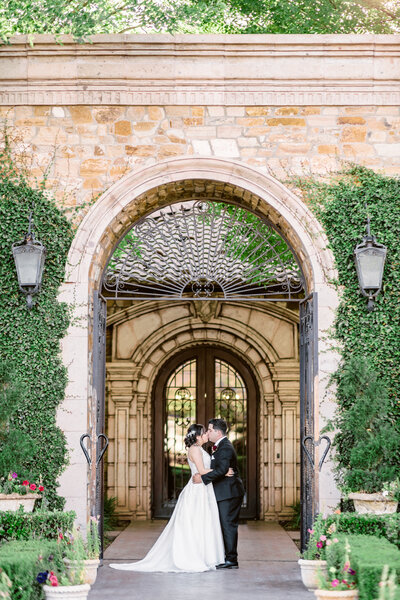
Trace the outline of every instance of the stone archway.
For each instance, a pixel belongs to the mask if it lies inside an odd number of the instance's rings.
[[[301,200],[273,178],[240,163],[219,159],[186,158],[163,162],[130,174],[114,185],[99,199],[82,222],[70,250],[66,280],[59,297],[73,305],[76,318],[63,343],[63,356],[68,369],[70,382],[65,402],[59,412],[59,423],[66,434],[71,453],[71,462],[61,479],[61,492],[67,499],[67,507],[73,503],[81,523],[86,521],[90,491],[87,485],[87,468],[79,448],[80,433],[93,430],[95,414],[95,401],[92,385],[91,360],[93,345],[91,326],[92,294],[99,286],[103,270],[114,246],[127,228],[136,220],[180,198],[207,197],[230,200],[262,216],[266,216],[289,240],[301,262],[308,289],[319,293],[318,334],[322,347],[324,334],[332,322],[337,299],[335,292],[328,282],[334,273],[332,256],[326,247],[326,239],[317,221]],[[320,505],[335,503],[337,498],[330,471],[326,468],[320,487]],[[320,372],[328,374],[333,370],[333,354],[324,349],[320,363]],[[315,380],[315,409],[318,428],[319,403],[325,388]],[[67,417],[68,412],[75,417],[73,424]]]
[[[108,467],[108,493],[118,498],[118,512],[122,518],[142,519],[151,517],[151,470],[153,446],[152,391],[158,374],[168,360],[185,350],[203,345],[221,348],[235,354],[254,374],[260,400],[257,410],[258,436],[260,440],[258,462],[259,498],[259,516],[263,519],[286,519],[291,513],[291,507],[299,498],[300,485],[299,424],[299,367],[298,344],[298,312],[272,303],[224,303],[213,302],[213,309],[204,314],[204,303],[181,302],[172,304],[167,301],[136,303],[128,308],[116,307],[108,320],[113,347],[106,364],[108,414],[107,434],[110,438],[110,457]]]

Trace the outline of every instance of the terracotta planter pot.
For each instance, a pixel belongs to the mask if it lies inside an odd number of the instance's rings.
[[[24,512],[32,512],[35,504],[35,500],[42,497],[38,494],[33,493],[24,495],[14,493],[12,494],[0,494],[0,511],[17,511],[21,504],[24,508]]]
[[[327,577],[327,564],[326,560],[313,560],[299,559],[298,563],[300,567],[302,580],[303,584],[310,590],[314,590],[318,588],[317,574],[320,570]]]
[[[48,585],[44,585],[43,588],[45,594],[46,600],[57,600],[61,599],[72,600],[86,600],[90,589],[90,585],[86,584],[70,586],[61,586],[53,587]]]
[[[319,600],[358,600],[358,589],[339,591],[341,590],[327,590],[317,589],[313,592]]]
[[[389,500],[380,493],[375,493],[371,494],[365,493],[351,493],[348,498],[353,500],[356,512],[360,514],[391,514],[396,512],[398,503],[397,501]]]
[[[93,585],[96,579],[97,575],[97,570],[100,563],[100,559],[88,559],[83,561],[83,565],[84,567],[82,577],[83,575],[83,582],[86,584]],[[76,562],[68,559],[63,559],[66,566],[66,570],[71,572],[76,569]]]

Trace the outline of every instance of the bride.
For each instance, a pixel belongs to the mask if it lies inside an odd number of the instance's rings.
[[[194,484],[191,478],[180,494],[173,513],[167,525],[154,545],[144,559],[134,563],[122,564],[109,564],[113,569],[149,572],[200,572],[214,569],[217,564],[224,562],[225,556],[217,503],[212,485]],[[185,445],[188,450],[188,460],[192,475],[196,473],[204,474],[210,471],[211,456],[201,447],[208,441],[208,435],[203,425],[192,424],[188,429],[185,439]],[[231,476],[231,468],[225,476]]]

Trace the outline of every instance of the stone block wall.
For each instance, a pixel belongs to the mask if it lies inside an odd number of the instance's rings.
[[[73,205],[79,205],[102,193],[113,183],[132,170],[173,157],[186,156],[212,156],[231,159],[251,165],[281,180],[287,180],[290,176],[312,174],[323,176],[339,167],[343,160],[353,161],[393,175],[400,172],[400,106],[128,106],[82,106],[31,106],[1,107],[0,114],[6,119],[16,142],[16,152],[27,154],[32,176],[41,178],[45,169],[50,168],[49,186],[55,188],[58,199]]]

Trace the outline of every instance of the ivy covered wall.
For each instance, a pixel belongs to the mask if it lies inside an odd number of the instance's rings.
[[[391,415],[400,429],[400,179],[386,176],[360,166],[348,166],[343,173],[331,177],[331,182],[323,183],[312,180],[302,180],[300,184],[311,206],[324,228],[334,255],[338,273],[338,280],[335,284],[339,287],[341,301],[337,312],[334,329],[331,333],[333,343],[337,342],[342,359],[341,364],[334,378],[337,384],[336,397],[339,408],[348,409],[346,397],[341,384],[343,369],[348,364],[351,357],[366,357],[389,390]],[[383,279],[383,290],[377,299],[374,312],[367,312],[367,299],[360,294],[352,250],[364,237],[367,213],[371,221],[371,233],[376,236],[378,242],[387,245],[387,256]],[[398,460],[400,476],[400,454]]]
[[[18,416],[22,428],[30,438],[37,440],[40,450],[30,461],[27,468],[34,478],[42,477],[51,507],[62,508],[64,501],[57,494],[56,481],[66,461],[66,447],[63,434],[56,424],[56,408],[63,401],[66,382],[66,371],[60,356],[60,340],[64,337],[69,321],[67,306],[57,301],[57,291],[63,279],[67,254],[73,235],[72,227],[64,213],[43,190],[32,188],[14,167],[7,149],[0,156],[0,360],[7,360],[13,365],[17,374],[25,384],[28,392]],[[47,250],[42,290],[32,311],[27,309],[25,296],[19,291],[16,272],[11,250],[12,244],[22,239],[28,227],[29,211],[34,206],[35,233]]]

